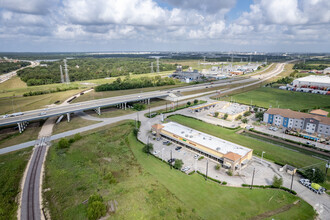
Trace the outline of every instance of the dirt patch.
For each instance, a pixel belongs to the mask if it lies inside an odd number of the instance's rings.
[[[253,217],[249,219],[252,220],[259,220],[271,217],[272,216],[276,215],[283,212],[287,211],[295,205],[293,204],[290,204],[283,206],[280,208],[275,210],[269,211]]]
[[[106,158],[101,158],[104,160],[108,162],[111,162],[113,160],[109,157],[104,157]]]

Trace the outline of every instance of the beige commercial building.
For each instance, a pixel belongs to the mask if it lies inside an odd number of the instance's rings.
[[[152,126],[152,130],[156,135],[164,137],[172,141],[180,144],[196,152],[220,163],[225,167],[230,168],[234,171],[240,169],[246,165],[252,157],[253,150],[222,139],[218,138],[190,128],[174,122],[170,122],[163,124],[156,124]]]

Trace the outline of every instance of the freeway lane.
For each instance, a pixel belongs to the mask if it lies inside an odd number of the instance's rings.
[[[0,126],[9,125],[26,121],[38,120],[47,118],[53,116],[58,116],[63,114],[76,112],[103,107],[111,106],[123,103],[140,101],[155,98],[164,98],[168,96],[171,92],[182,92],[198,90],[206,88],[211,83],[204,83],[200,84],[167,90],[147,92],[121,96],[99,99],[76,103],[63,106],[59,106],[45,109],[46,108],[23,112],[24,115],[14,117],[4,118],[0,118]],[[247,78],[241,78],[240,80],[234,79],[230,79],[218,81],[212,83],[212,87],[225,86],[231,84],[236,84],[253,82],[258,83],[262,81],[269,76],[272,76],[278,72],[280,63],[276,65],[278,66],[272,71],[261,76],[254,76]],[[240,86],[239,88],[244,87],[245,86]]]

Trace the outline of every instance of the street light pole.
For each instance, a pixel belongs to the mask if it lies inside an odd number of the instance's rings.
[[[263,160],[263,154],[267,152],[263,151],[262,150],[262,155],[261,160]]]
[[[171,160],[170,167],[172,170],[172,148],[170,152],[171,154],[171,159],[170,162]]]
[[[207,181],[208,173],[208,160],[207,158],[206,169],[206,176],[205,180]]]
[[[294,172],[292,175],[291,183],[290,190],[292,190],[293,182],[294,176]]]
[[[251,183],[250,189],[252,189],[254,179],[255,171],[255,167],[253,170],[252,182]]]

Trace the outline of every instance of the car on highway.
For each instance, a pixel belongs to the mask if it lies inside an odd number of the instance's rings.
[[[138,98],[141,98],[141,96],[138,96]]]
[[[24,113],[20,112],[16,112],[18,113],[13,113],[8,116],[10,117],[14,117],[24,115]]]
[[[46,112],[43,112],[39,113],[39,116],[42,116],[48,114]]]
[[[7,114],[5,115],[3,115],[2,118],[8,118],[10,116]]]

